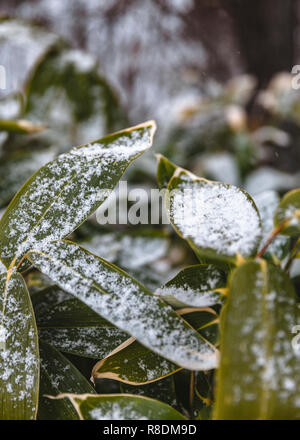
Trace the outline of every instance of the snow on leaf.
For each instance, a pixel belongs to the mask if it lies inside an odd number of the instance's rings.
[[[189,306],[190,307],[208,307],[221,302],[221,294],[217,289],[223,289],[226,284],[226,278],[224,272],[212,265],[195,265],[184,269],[177,274],[173,279],[169,281],[163,286],[155,291],[155,294],[162,298],[166,302],[176,308]]]
[[[170,406],[157,400],[146,397],[127,394],[99,395],[98,396],[85,394],[81,395],[73,394],[62,394],[56,397],[59,399],[69,398],[81,419],[86,420],[185,420],[186,418],[176,410]]]
[[[292,284],[287,276],[280,268],[268,263],[264,260],[248,262],[234,270],[231,279],[228,301],[221,315],[221,361],[218,373],[215,415],[216,419],[300,419],[300,401],[299,397],[300,383],[300,372],[299,368],[300,352],[292,346],[292,330],[294,326],[299,324],[299,310],[296,303],[296,295]]]
[[[167,199],[167,207],[171,222],[178,233],[187,240],[198,255],[209,258],[230,261],[234,261],[237,253],[247,257],[254,255],[260,242],[261,230],[260,217],[254,202],[246,192],[231,185],[207,180],[203,178],[199,178],[188,171],[178,168],[168,186],[169,193]]]
[[[142,285],[120,269],[113,265],[70,242],[61,241],[47,244],[43,249],[31,250],[28,254],[28,258],[36,267],[49,276],[62,288],[82,301],[101,316],[128,333],[153,351],[185,368],[196,370],[215,368],[217,360],[217,351],[199,335],[168,306],[155,296]]]
[[[0,384],[1,394],[0,419],[34,419],[36,416],[38,395],[39,369],[39,358],[36,326],[32,308],[28,292],[24,281],[21,274],[9,272],[0,276]]]
[[[82,374],[75,368],[73,364],[55,349],[45,342],[40,340],[41,372],[41,385],[39,401],[38,418],[44,420],[67,420],[78,419],[78,415],[69,401],[65,400],[52,400],[46,397],[47,394],[56,395],[63,392],[86,393],[94,393],[95,391]]]
[[[45,241],[51,241],[65,237],[81,224],[90,214],[98,208],[103,201],[103,197],[99,197],[99,190],[112,190],[130,163],[146,150],[150,148],[155,130],[155,123],[151,121],[140,125],[108,136],[98,141],[74,148],[68,153],[61,155],[56,159],[43,167],[27,181],[12,201],[0,221],[0,257],[3,263],[8,267],[12,261],[19,261],[30,248],[39,246]]]

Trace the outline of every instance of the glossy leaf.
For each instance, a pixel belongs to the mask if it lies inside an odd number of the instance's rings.
[[[274,223],[274,215],[277,207],[279,203],[280,199],[278,195],[275,191],[265,191],[260,193],[254,197],[255,202],[259,210],[261,218],[262,224],[263,236],[261,242],[262,246],[265,242],[266,243],[271,233],[275,226]],[[272,242],[269,246],[267,250],[263,255],[268,259],[275,260],[282,260],[287,254],[289,250],[290,240],[289,238],[283,235],[278,235]]]
[[[300,353],[295,350],[292,343],[292,328],[299,323],[299,310],[297,309],[295,291],[287,275],[278,268],[268,263],[264,260],[249,262],[237,268],[232,276],[228,301],[221,314],[221,361],[218,373],[215,418],[220,419],[300,419],[300,403],[299,398],[300,380],[299,359]]]
[[[162,287],[156,290],[155,294],[162,298],[166,302],[175,308],[190,307],[208,307],[220,303],[222,298],[222,290],[223,292],[226,284],[226,278],[224,272],[212,265],[194,265],[186,268],[179,272],[173,279],[169,281]]]
[[[12,201],[0,221],[0,242],[1,260],[8,267],[13,261],[18,262],[27,251],[34,246],[40,246],[43,241],[50,241],[65,237],[81,224],[90,214],[96,210],[108,195],[108,191],[112,190],[130,163],[146,150],[150,148],[155,130],[155,123],[151,121],[140,125],[111,135],[87,145],[80,146],[73,149],[68,153],[61,155],[56,159],[43,167],[27,181]]]
[[[152,350],[183,367],[197,370],[214,368],[216,364],[216,350],[205,341],[168,306],[149,292],[146,288],[120,269],[70,242],[61,241],[47,244],[43,250],[33,250],[28,253],[28,258],[34,265],[51,278],[62,288],[81,300],[101,316],[128,333]]]
[[[59,350],[64,352],[95,359],[105,357],[115,348],[128,339],[128,334],[115,327],[109,322],[102,318],[96,313],[82,302],[76,298],[72,298],[61,302],[45,310],[43,314],[37,320],[40,338],[49,343]]]
[[[95,390],[74,366],[74,365],[50,345],[40,340],[41,372],[40,393],[39,402],[38,419],[47,420],[62,420],[79,419],[78,415],[73,406],[67,399],[57,400],[49,399],[44,395],[56,395],[65,392],[78,393],[76,394],[87,393],[95,393]]]
[[[55,158],[57,149],[48,147],[42,149],[28,148],[20,150],[19,149],[10,151],[2,156],[0,166],[0,206],[7,205],[28,178],[38,169]]]
[[[261,227],[259,214],[251,197],[244,191],[230,185],[199,178],[187,171],[178,168],[168,186],[167,207],[171,222],[178,234],[186,239],[199,257],[208,259],[235,262],[238,254],[248,257],[255,254],[261,237]]]
[[[284,228],[281,232],[290,235],[299,235],[300,227],[300,189],[296,189],[291,191],[284,195],[279,204],[275,214],[275,225],[278,226],[285,222]]]
[[[39,357],[36,325],[28,291],[21,275],[14,272],[10,271],[5,274],[0,275],[0,382],[1,395],[0,416],[0,420],[20,420],[35,419],[37,410],[38,397],[39,371]]]
[[[58,287],[54,285],[41,290],[35,292],[31,295],[31,299],[36,317],[38,322],[44,315],[48,315],[50,309],[57,304],[73,297],[68,293]]]
[[[58,398],[68,398],[71,402],[78,413],[81,419],[86,420],[169,420],[186,420],[186,418],[176,410],[170,406],[157,400],[151,399],[146,397],[127,394],[99,395],[96,396],[92,395],[61,394]]]
[[[49,51],[40,61],[27,86],[27,92],[28,96],[25,111],[25,117],[37,124],[42,124],[46,123],[49,128],[46,136],[52,138],[54,142],[64,150],[71,145],[79,145],[91,139],[98,139],[107,133],[115,131],[126,124],[124,116],[116,96],[108,84],[99,74],[97,62],[93,56],[78,49],[69,48],[62,44]]]
[[[114,350],[105,358],[98,362],[93,368],[92,375],[95,379],[104,379],[102,378],[117,380],[121,382],[133,385],[139,385],[148,384],[169,376],[180,370],[177,365],[165,359],[148,349],[132,338],[131,338]],[[213,309],[206,309],[195,311],[197,309],[185,309],[179,311],[185,320],[191,324],[196,329],[200,331],[214,325],[217,320],[217,316]]]
[[[42,125],[37,125],[33,124],[29,121],[20,119],[18,120],[12,120],[0,119],[0,131],[12,132],[17,133],[25,134],[26,133],[36,133],[44,130],[46,127]]]

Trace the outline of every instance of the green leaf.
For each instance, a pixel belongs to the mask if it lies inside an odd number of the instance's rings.
[[[291,191],[284,195],[279,204],[275,214],[274,221],[276,226],[285,225],[281,232],[285,234],[293,236],[295,235],[299,235],[300,227],[300,189],[296,189]]]
[[[73,149],[68,153],[61,155],[55,160],[46,165],[30,178],[13,199],[0,221],[0,256],[3,263],[8,267],[12,262],[17,263],[30,248],[40,245],[45,241],[50,241],[62,238],[69,234],[91,215],[100,205],[114,187],[130,163],[146,150],[150,148],[155,130],[155,123],[151,121],[111,135],[87,145],[80,146]]]
[[[109,322],[102,318],[96,313],[82,302],[76,298],[72,298],[58,303],[44,311],[43,315],[37,319],[37,325],[39,329],[40,338],[49,343],[59,350],[64,352],[95,359],[105,357],[115,348],[128,339],[128,334],[115,327]]]
[[[74,365],[50,345],[40,340],[40,350],[41,364],[40,368],[41,372],[40,393],[38,415],[38,419],[47,420],[67,420],[79,418],[72,404],[67,399],[59,400],[48,399],[45,395],[55,395],[66,392],[81,394],[82,393],[95,393],[95,390],[74,366]]]
[[[14,151],[10,151],[1,157],[0,170],[0,206],[3,206],[9,203],[16,193],[31,175],[38,169],[56,157],[56,148],[48,148],[36,149],[32,148],[28,148]]]
[[[255,205],[248,193],[231,185],[210,181],[200,178],[185,170],[178,168],[169,183],[166,201],[168,213],[172,224],[179,235],[187,240],[199,258],[205,258],[209,260],[217,260],[235,263],[238,254],[248,257],[255,254],[261,237],[261,227],[259,214]]]
[[[0,382],[1,395],[0,416],[0,420],[18,420],[35,419],[37,410],[39,373],[39,360],[37,332],[34,316],[30,299],[25,283],[21,275],[15,272],[10,271],[5,274],[0,275]]]
[[[279,203],[280,199],[278,195],[275,191],[270,190],[260,193],[254,197],[255,201],[260,213],[262,223],[263,237],[261,241],[262,245],[267,241],[271,233],[274,228],[274,215],[277,207]],[[290,240],[287,236],[279,235],[272,241],[267,250],[264,254],[264,257],[270,260],[282,260],[287,254],[289,250]]]
[[[151,399],[147,397],[130,395],[131,394],[94,395],[82,394],[84,395],[68,394],[62,394],[57,398],[69,398],[81,419],[86,420],[173,420],[186,420],[186,418],[176,410],[168,405],[157,400]]]
[[[58,287],[54,285],[41,290],[35,292],[31,295],[31,299],[37,321],[38,321],[43,317],[48,315],[50,309],[57,304],[68,299],[70,299],[73,297],[71,295]]]
[[[177,365],[165,359],[148,349],[132,338],[131,338],[111,352],[108,356],[97,363],[93,368],[92,375],[95,379],[104,379],[102,378],[117,380],[121,382],[133,385],[140,385],[152,383],[175,373],[180,370]],[[214,310],[208,308],[197,311],[194,309],[185,309],[178,311],[184,318],[188,322],[196,329],[201,331],[213,325],[217,320],[217,316]]]
[[[167,188],[168,184],[177,168],[175,164],[174,164],[161,154],[156,154],[156,157],[158,162],[157,173],[157,177],[159,188]]]
[[[27,100],[25,110],[25,117],[37,124],[42,124],[46,123],[49,129],[45,136],[52,138],[56,145],[60,146],[63,150],[70,145],[78,145],[85,143],[87,139],[96,139],[102,137],[107,133],[113,132],[126,124],[125,118],[116,96],[108,84],[99,74],[99,68],[94,56],[77,49],[69,48],[64,44],[56,46],[41,59],[27,86]]]
[[[185,268],[181,271],[171,280],[167,282],[164,286],[157,290],[155,293],[174,308],[191,307],[208,307],[220,303],[222,298],[221,292],[223,291],[226,284],[226,278],[224,272],[212,265],[196,265]]]
[[[183,367],[197,370],[214,368],[216,364],[216,350],[204,340],[168,306],[155,296],[142,285],[117,267],[92,254],[75,244],[65,241],[50,243],[42,250],[33,250],[28,253],[28,258],[34,265],[51,278],[61,287],[85,303],[97,313],[138,340],[152,350]]]
[[[291,282],[284,272],[263,260],[249,262],[237,268],[232,276],[228,301],[221,315],[221,363],[218,373],[215,418],[220,419],[300,419],[300,410],[299,393],[300,385],[299,352],[295,351],[292,344],[292,329],[299,321],[299,310],[297,309],[295,292]]]
[[[176,396],[174,382],[174,377],[167,377],[154,383],[147,384],[142,386],[137,386],[129,385],[125,383],[120,383],[120,387],[121,393],[138,395],[147,397],[154,398],[167,404],[173,407],[177,406]]]
[[[17,120],[12,120],[0,119],[0,131],[19,133],[23,134],[27,133],[37,133],[44,130],[46,127],[42,125],[36,125],[32,123],[29,121],[21,119]]]

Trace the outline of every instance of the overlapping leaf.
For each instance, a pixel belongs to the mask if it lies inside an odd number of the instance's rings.
[[[1,391],[0,406],[0,420],[34,419],[36,417],[38,398],[39,366],[39,357],[36,325],[30,300],[26,285],[21,275],[12,271],[0,275],[0,387]]]
[[[283,228],[282,233],[289,235],[299,235],[300,227],[300,189],[296,189],[291,191],[284,195],[278,206],[277,210],[275,214],[275,223],[278,227],[283,224]]]
[[[77,227],[101,204],[103,200],[113,188],[130,163],[151,146],[156,123],[150,121],[135,127],[113,134],[93,143],[75,148],[68,153],[62,155],[42,168],[28,180],[12,201],[0,221],[0,258],[7,267],[13,262],[18,262],[30,248],[40,246],[43,241],[49,241],[65,237]],[[100,194],[100,189],[106,192]]]
[[[293,347],[292,340],[292,328],[299,323],[299,310],[296,305],[296,298],[294,289],[287,275],[276,267],[262,260],[249,262],[239,267],[234,271],[231,281],[228,301],[222,313],[221,324],[221,361],[218,375],[215,414],[216,419],[300,419],[300,403],[299,399],[300,379],[300,372],[299,368],[300,352]]]
[[[216,350],[209,344],[168,306],[152,294],[143,286],[127,274],[115,266],[90,253],[73,243],[61,241],[50,243],[41,250],[33,250],[28,253],[28,258],[36,267],[49,276],[62,288],[81,300],[101,316],[128,333],[153,351],[185,368],[197,370],[214,368],[216,364]]]
[[[95,379],[101,379],[105,378],[117,380],[121,382],[133,385],[141,385],[151,383],[173,374],[181,369],[177,365],[163,358],[145,347],[138,342],[131,338],[114,350],[108,356],[97,363],[93,368],[92,375]],[[204,330],[214,326],[217,320],[216,312],[210,308],[197,311],[195,309],[184,309],[180,312],[184,318],[189,323],[202,334]]]
[[[220,303],[226,283],[226,278],[224,272],[212,265],[195,265],[182,270],[171,280],[167,282],[164,286],[156,290],[155,294],[171,305],[175,308],[190,307],[208,307]]]

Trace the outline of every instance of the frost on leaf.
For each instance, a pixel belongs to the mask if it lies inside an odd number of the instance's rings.
[[[44,313],[37,318],[37,323],[39,330],[39,337],[61,351],[85,357],[89,357],[95,359],[101,359],[108,355],[112,350],[120,345],[128,338],[128,334],[115,327],[109,322],[102,318],[82,302],[76,298],[72,298],[61,302],[44,310]]]
[[[0,419],[34,419],[36,414],[39,373],[37,333],[32,309],[28,292],[24,281],[18,273],[0,275],[0,384],[1,394]]]
[[[221,316],[221,357],[218,380],[216,409],[215,416],[220,419],[300,419],[300,401],[299,397],[300,377],[299,363],[300,359],[300,352],[294,349],[292,343],[292,327],[299,324],[299,311],[296,305],[296,295],[292,284],[284,272],[263,260],[249,262],[237,268],[232,275],[227,304]]]
[[[54,242],[44,247],[42,251],[30,251],[28,257],[34,265],[49,276],[61,287],[82,301],[98,314],[129,334],[153,351],[183,367],[195,370],[210,369],[216,367],[216,350],[204,340],[168,306],[155,296],[150,293],[146,288],[127,274],[111,264],[89,253],[75,244],[68,242]]]
[[[150,121],[135,127],[114,134],[93,143],[74,148],[68,153],[60,155],[57,159],[43,167],[27,181],[24,187],[20,190],[11,203],[2,218],[0,224],[0,238],[1,260],[8,266],[15,257],[17,261],[31,248],[41,246],[44,241],[51,241],[65,237],[87,219],[91,213],[97,209],[105,198],[100,194],[100,190],[112,190],[130,163],[151,146],[156,123]]]
[[[248,258],[256,252],[261,234],[260,217],[254,202],[246,192],[230,185],[199,178],[184,170],[178,168],[168,187],[169,191],[168,210],[171,221],[178,233],[189,242],[198,255],[225,260],[233,260],[238,253]]]
[[[188,306],[193,307],[208,307],[221,302],[221,293],[217,290],[224,288],[226,284],[226,280],[224,272],[212,265],[195,265],[182,270],[171,280],[167,282],[164,286],[156,290],[155,294],[159,296],[168,303],[177,308]]]

